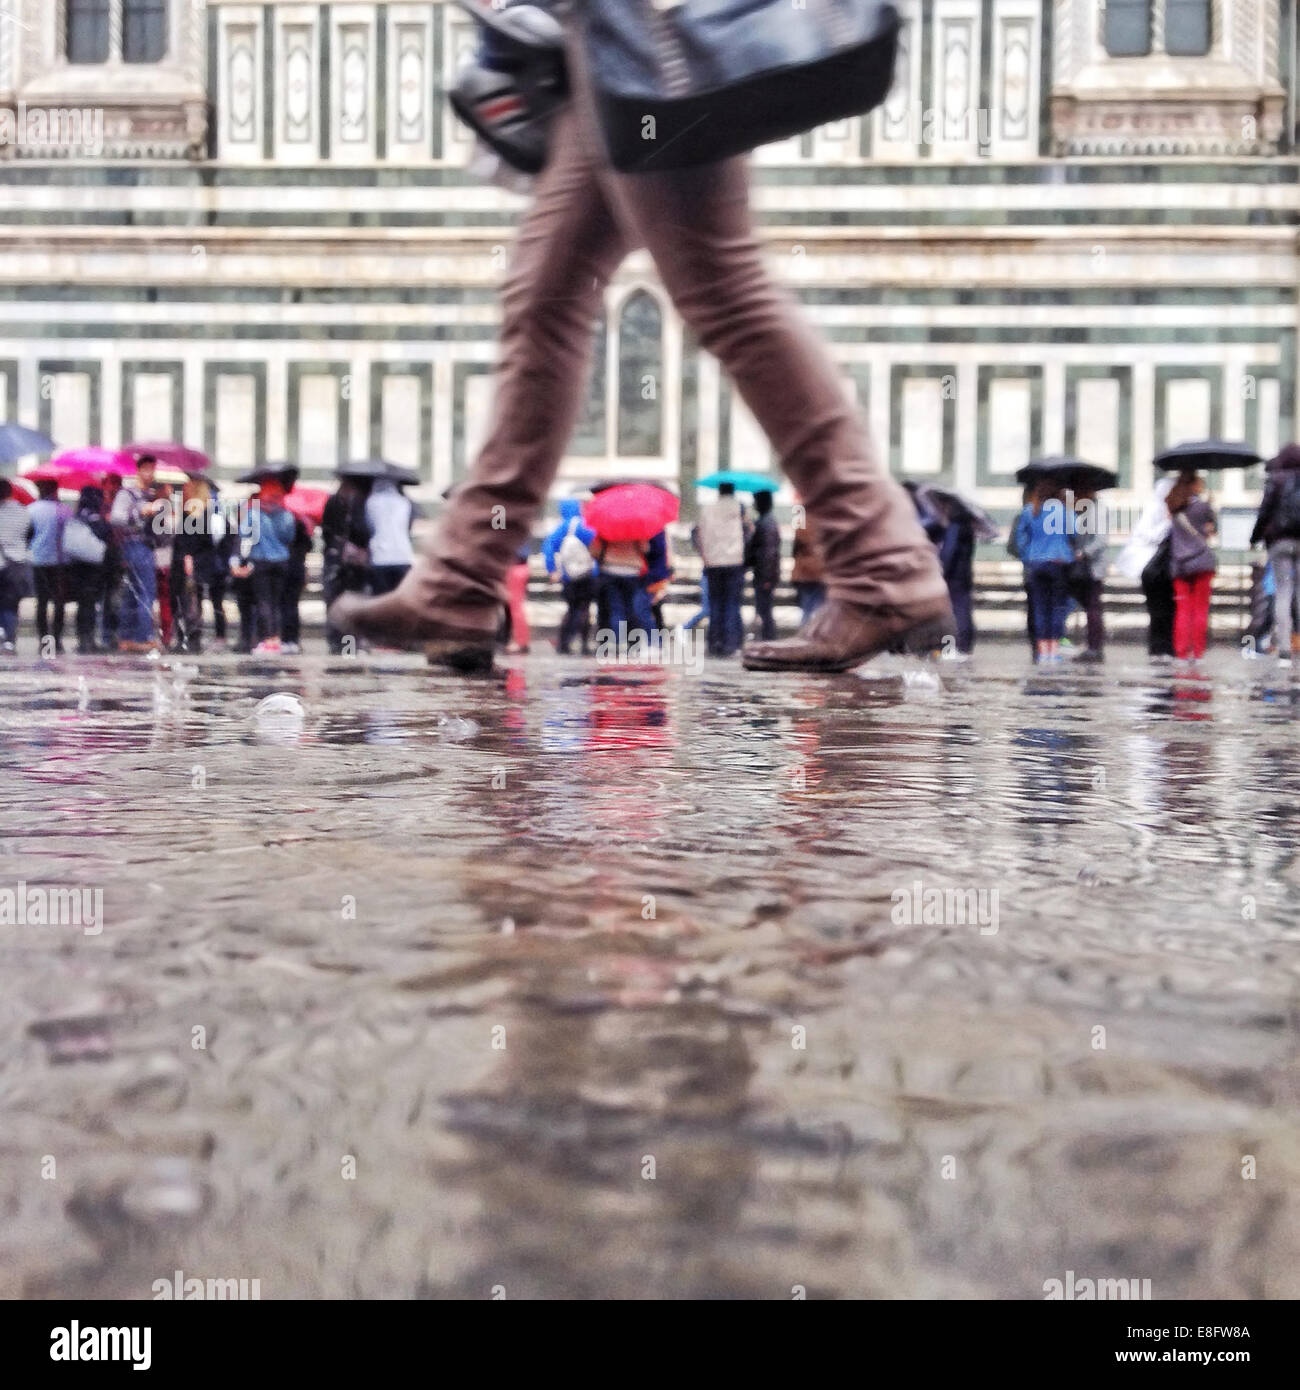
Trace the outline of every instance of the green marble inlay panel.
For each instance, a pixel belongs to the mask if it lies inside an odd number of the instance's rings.
[[[1223,406],[1223,367],[1211,364],[1202,366],[1158,366],[1155,371],[1154,412],[1154,439],[1157,453],[1169,446],[1196,437],[1176,426],[1171,438],[1167,423],[1167,402],[1170,383],[1189,380],[1202,380],[1208,383],[1210,391],[1210,425],[1208,438],[1219,438],[1222,434]],[[1210,491],[1217,491],[1222,485],[1222,470],[1214,470],[1206,473]]]
[[[276,64],[277,34],[274,20],[275,7],[267,3],[262,9],[263,64],[262,99],[264,103],[262,153],[266,160],[273,160],[275,152],[275,135],[274,128],[276,97]]]
[[[19,365],[17,359],[0,359],[0,372],[4,379],[4,394],[2,406],[4,423],[22,423],[17,420],[18,400],[17,384]]]
[[[327,159],[331,156],[332,63],[332,25],[330,5],[326,4],[320,7],[318,36],[319,42],[318,98],[319,114],[319,154],[322,159]]]
[[[1085,380],[1114,380],[1118,387],[1116,455],[1120,486],[1131,486],[1133,458],[1133,375],[1131,366],[1111,366],[1084,364],[1067,364],[1065,374],[1065,453],[1074,456],[1078,451],[1078,382]]]
[[[946,383],[942,404],[942,423],[941,468],[937,474],[929,472],[915,475],[926,481],[951,484],[953,480],[955,456],[956,418],[956,385],[959,373],[955,364],[895,363],[890,367],[890,416],[889,467],[894,476],[902,478],[909,476],[903,456],[903,399],[905,383],[912,378],[936,378]]]
[[[1261,446],[1262,428],[1258,387],[1260,382],[1272,380],[1278,382],[1279,418],[1282,414],[1282,379],[1280,370],[1277,366],[1252,364],[1247,370],[1247,380],[1253,385],[1244,402],[1245,424],[1245,440],[1258,450]],[[1251,489],[1263,487],[1264,482],[1264,467],[1260,465],[1245,471],[1245,486]],[[1278,439],[1284,443],[1292,436],[1281,431],[1281,419],[1279,419]]]
[[[102,394],[102,363],[97,359],[48,359],[37,362],[39,407],[38,429],[52,438],[52,393],[47,387],[46,378],[57,375],[85,375],[88,379],[88,443],[100,444],[103,433]],[[56,439],[56,444],[68,448],[67,443]]]
[[[142,375],[166,376],[170,378],[170,407],[171,421],[169,439],[178,442],[183,439],[184,403],[184,364],[175,360],[141,361],[142,360],[123,361],[121,369],[121,413],[123,442],[129,442],[138,438],[135,417],[135,391],[137,378]]]
[[[204,362],[204,404],[203,413],[204,451],[215,460],[219,454],[217,431],[217,401],[218,381],[223,375],[251,377],[254,383],[254,419],[253,423],[254,465],[266,463],[267,368],[265,362],[219,361]],[[229,469],[219,468],[219,473],[230,473]]]
[[[1210,389],[1210,437],[1216,438],[1221,436],[1223,413],[1223,366],[1214,364],[1197,366],[1156,366],[1155,373],[1154,409],[1154,439],[1157,452],[1170,445],[1182,442],[1187,436],[1178,432],[1170,439],[1167,428],[1167,398],[1170,384],[1175,381],[1198,380],[1208,382]]]
[[[1078,187],[1163,184],[1184,186],[1210,184],[1284,186],[1300,183],[1300,168],[1294,160],[1274,158],[1208,161],[1156,157],[1114,164],[1104,160],[1043,159],[1030,162],[929,163],[858,165],[761,165],[751,169],[754,184],[783,187],[849,185],[880,187],[936,186],[1041,185]],[[460,167],[389,167],[336,163],[326,167],[284,164],[247,166],[183,161],[108,161],[76,166],[60,160],[26,160],[0,166],[0,186],[85,187],[269,188],[478,187],[483,181]],[[435,24],[434,111],[441,111],[442,87],[440,78],[441,28]]]
[[[468,416],[467,401],[468,379],[472,376],[491,375],[495,369],[491,363],[459,362],[453,366],[452,471],[453,482],[459,482],[465,477],[470,461],[467,457],[468,449],[467,426]]]
[[[1015,471],[1027,462],[1029,458],[998,460],[1004,466],[995,466],[992,457],[992,423],[990,418],[992,383],[997,380],[1023,381],[1028,383],[1030,396],[1029,415],[1030,457],[1039,457],[1042,452],[1043,428],[1043,370],[1041,366],[1003,365],[979,365],[977,373],[976,475],[979,486],[1015,486]]]
[[[680,383],[680,442],[678,475],[681,495],[681,517],[691,523],[698,515],[695,483],[699,475],[699,362],[700,349],[697,341],[688,330],[683,337]]]
[[[374,26],[375,46],[373,99],[375,112],[375,151],[377,160],[387,159],[388,37],[388,4],[381,3],[375,6]]]
[[[432,480],[425,463],[431,464],[434,413],[433,366],[429,363],[413,363],[372,363],[370,371],[369,422],[368,434],[370,455],[375,458],[382,456],[383,426],[383,384],[389,377],[413,377],[419,380],[419,437],[418,456],[424,481]]]
[[[330,475],[338,464],[345,461],[350,452],[350,386],[354,369],[350,362],[313,362],[289,362],[287,368],[287,402],[286,447],[289,461],[299,463],[305,473],[310,472],[314,475]],[[305,376],[332,376],[337,382],[336,405],[336,457],[328,459],[302,459],[300,453],[302,447],[300,410],[302,383]]]
[[[576,456],[597,457],[606,455],[608,451],[608,350],[609,336],[607,323],[603,314],[593,325],[594,340],[591,351],[587,394],[570,442],[569,453]]]
[[[663,314],[657,299],[644,289],[630,295],[620,310],[619,318],[617,403],[618,407],[616,451],[620,456],[658,457],[663,453],[663,417],[665,393],[663,348],[664,338]]]

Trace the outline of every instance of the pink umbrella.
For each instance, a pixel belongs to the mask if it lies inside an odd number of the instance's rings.
[[[679,516],[679,499],[665,489],[652,484],[634,482],[612,486],[598,491],[583,506],[583,518],[602,540],[613,542],[650,540]]]
[[[111,473],[121,477],[135,473],[135,461],[120,451],[93,446],[88,446],[66,451],[38,467],[23,473],[22,477],[38,482],[52,480],[62,489],[77,490],[89,484],[98,483],[105,474]]]
[[[174,442],[145,442],[128,443],[124,448],[133,456],[152,455],[160,464],[174,468],[186,474],[203,473],[211,467],[211,459],[202,451]]]

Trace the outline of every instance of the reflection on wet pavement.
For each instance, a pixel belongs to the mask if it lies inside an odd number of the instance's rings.
[[[1218,654],[1196,679],[1154,669],[1121,649],[1104,670],[1029,672],[1020,648],[987,649],[972,666],[882,666],[868,678],[756,677],[726,663],[703,674],[526,658],[496,680],[453,681],[407,659],[11,665],[0,683],[1,884],[103,889],[103,928],[1,924],[0,1294],[144,1298],[173,1273],[260,1280],[262,1297],[775,1297],[1042,1296],[1044,1280],[1079,1275],[1150,1278],[1156,1298],[1300,1296],[1296,1079],[1298,691],[1270,665]],[[932,889],[973,891],[997,919],[962,924],[914,910]]]

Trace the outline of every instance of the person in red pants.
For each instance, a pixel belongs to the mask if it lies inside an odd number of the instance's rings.
[[[531,549],[531,541],[519,548],[515,562],[507,571],[506,579],[511,639],[507,650],[512,653],[527,653],[530,646],[530,632],[526,610],[527,587],[529,580],[529,567],[528,560]]]
[[[1176,658],[1186,661],[1200,659],[1206,651],[1213,577],[1218,563],[1209,543],[1217,532],[1217,517],[1205,494],[1206,486],[1203,478],[1193,472],[1184,472],[1169,493],[1167,504],[1172,523],[1170,565],[1175,597],[1174,645]]]

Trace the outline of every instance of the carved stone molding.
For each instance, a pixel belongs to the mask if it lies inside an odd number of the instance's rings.
[[[1052,97],[1053,139],[1058,154],[1092,156],[1164,155],[1230,156],[1274,154],[1282,133],[1284,100],[1281,93],[1216,97],[1135,96],[1126,99],[1116,95],[1080,99],[1076,94],[1057,92]]]

